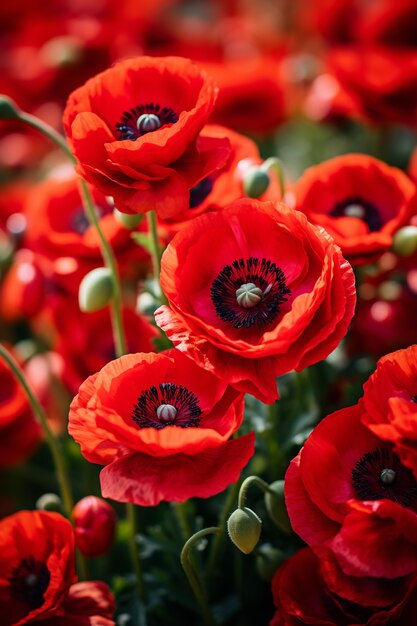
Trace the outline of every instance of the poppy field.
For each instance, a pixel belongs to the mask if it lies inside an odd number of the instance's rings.
[[[302,626],[415,626],[417,611],[417,8],[415,0],[152,0],[46,0],[42,3],[17,0],[0,8],[0,568],[0,626]]]

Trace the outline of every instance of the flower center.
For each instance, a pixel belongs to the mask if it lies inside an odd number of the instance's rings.
[[[199,206],[206,198],[211,192],[213,187],[213,181],[211,177],[207,177],[203,179],[192,188],[190,190],[189,209],[193,209]]]
[[[158,104],[150,103],[143,105],[139,105],[123,113],[120,122],[116,123],[116,129],[119,134],[118,140],[129,140],[134,141],[140,137],[150,132],[153,132],[166,125],[175,123],[179,120],[177,114],[170,108],[166,107],[162,107]]]
[[[362,199],[359,197],[353,197],[346,200],[344,200],[336,204],[330,212],[333,217],[355,217],[364,221],[367,225],[370,231],[377,231],[382,228],[383,224],[379,211],[375,206],[367,201]]]
[[[133,409],[132,418],[140,428],[152,427],[157,429],[161,429],[167,426],[178,426],[182,428],[195,427],[199,426],[202,413],[199,403],[199,399],[190,391],[184,386],[171,383],[161,383],[158,387],[152,386],[140,395],[136,404]]]
[[[37,561],[31,556],[21,561],[18,566],[13,569],[10,578],[9,576],[10,592],[14,600],[23,601],[33,609],[38,608],[43,604],[45,600],[44,595],[49,585],[50,579],[50,573],[47,567],[44,563]]]
[[[360,500],[372,500],[389,499],[407,507],[413,506],[417,499],[417,482],[411,470],[402,464],[398,454],[387,448],[378,448],[372,452],[367,453],[357,462],[352,471],[352,484]]]
[[[276,264],[264,258],[261,260],[255,257],[245,259],[241,258],[224,267],[213,282],[211,286],[211,298],[217,314],[223,321],[232,323],[235,328],[250,327],[255,324],[259,326],[270,324],[280,312],[280,305],[287,300],[291,290],[286,286],[284,273]]]

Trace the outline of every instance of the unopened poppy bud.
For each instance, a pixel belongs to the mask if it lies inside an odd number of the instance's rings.
[[[292,532],[291,526],[285,503],[284,492],[284,480],[278,480],[269,485],[269,487],[276,495],[274,496],[266,491],[265,496],[265,503],[267,511],[273,521],[283,532],[288,533]]]
[[[245,195],[251,198],[257,198],[261,196],[267,189],[270,183],[270,179],[268,173],[263,169],[259,167],[253,167],[248,170],[244,176],[243,187]]]
[[[74,531],[76,544],[80,551],[85,555],[91,557],[103,555],[108,551],[112,544],[114,539],[116,522],[116,515],[114,510],[109,503],[95,496],[88,496],[80,500],[73,509]]]
[[[56,512],[62,512],[63,508],[61,498],[57,494],[51,493],[46,493],[40,496],[36,502],[36,508],[39,510],[51,511]]]
[[[113,295],[113,283],[111,271],[107,268],[102,267],[94,269],[84,276],[80,284],[78,298],[81,311],[86,312],[93,312],[103,308],[109,303]]]
[[[393,245],[392,247],[395,253],[401,256],[409,256],[416,252],[417,248],[417,227],[410,225],[399,229],[395,234],[393,240]]]
[[[143,214],[137,214],[133,215],[124,213],[115,208],[114,209],[114,215],[116,220],[127,229],[132,229],[139,225],[143,218]]]
[[[0,119],[5,120],[15,119],[19,118],[19,109],[17,105],[10,98],[5,95],[0,95]]]
[[[274,547],[270,543],[265,543],[257,548],[256,555],[256,568],[261,578],[269,582],[272,578],[276,571],[284,561],[286,557],[282,551]]]
[[[261,519],[251,509],[244,507],[235,510],[228,519],[227,526],[230,538],[235,545],[245,554],[251,553],[257,544],[260,538],[262,523]]]

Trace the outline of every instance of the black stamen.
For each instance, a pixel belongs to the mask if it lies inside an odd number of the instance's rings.
[[[352,471],[352,484],[360,500],[372,500],[389,499],[406,507],[412,507],[417,499],[417,482],[411,470],[402,464],[398,454],[387,448],[378,448],[372,452],[367,452],[356,464]],[[388,474],[393,480],[387,480]]]
[[[381,230],[383,223],[379,210],[371,203],[359,197],[353,197],[346,200],[344,200],[336,204],[330,212],[330,215],[337,217],[357,217],[363,220],[367,225],[371,232]]]
[[[44,594],[49,585],[50,579],[50,573],[47,567],[44,563],[37,561],[31,555],[21,561],[18,566],[14,568],[9,579],[11,596],[19,601],[23,601],[33,609],[38,608],[45,602]]]
[[[203,179],[192,188],[190,190],[189,209],[193,209],[199,206],[206,198],[211,192],[213,187],[213,181],[211,177],[207,177]]]
[[[291,291],[286,285],[284,272],[274,263],[264,258],[261,260],[255,257],[251,257],[246,260],[242,258],[234,261],[231,265],[226,265],[213,282],[211,286],[211,298],[218,316],[224,321],[233,323],[234,328],[250,327],[255,324],[259,326],[270,324],[280,312],[280,304],[287,300]],[[237,303],[236,292],[241,286],[251,282],[262,291],[262,297],[258,304],[250,308],[244,308]]]
[[[136,404],[133,409],[132,418],[141,428],[150,427],[161,429],[173,424],[182,428],[195,427],[199,426],[202,411],[199,405],[199,399],[190,391],[184,386],[171,383],[161,383],[158,387],[152,386],[140,395]],[[177,411],[175,418],[169,421],[160,419],[157,414],[157,410],[162,405],[172,405]]]
[[[118,140],[129,140],[133,141],[147,133],[137,128],[137,122],[141,115],[148,114],[154,115],[158,117],[160,122],[160,127],[170,124],[175,124],[178,120],[178,116],[170,107],[161,107],[159,104],[150,103],[142,105],[139,105],[123,113],[120,122],[116,123],[116,129],[119,134]]]

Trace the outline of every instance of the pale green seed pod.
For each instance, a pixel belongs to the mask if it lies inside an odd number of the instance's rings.
[[[113,295],[113,283],[111,271],[108,268],[102,267],[93,270],[86,274],[80,283],[78,296],[80,309],[84,312],[93,312],[103,308],[108,305]]]
[[[284,480],[279,480],[270,484],[269,487],[276,495],[274,496],[266,491],[265,496],[265,503],[268,514],[274,523],[284,532],[289,534],[292,532],[291,525],[286,508],[284,494]]]
[[[17,119],[19,116],[19,109],[17,105],[8,96],[4,95],[0,95],[0,119],[5,120]]]
[[[264,170],[258,167],[253,167],[248,170],[244,177],[243,183],[243,187],[245,195],[251,198],[257,198],[261,196],[267,189],[270,183],[270,179],[268,173]]]
[[[417,248],[417,227],[410,225],[399,229],[395,234],[393,238],[393,244],[392,248],[394,252],[400,256],[409,256],[416,252]]]
[[[248,554],[252,552],[259,540],[261,532],[262,522],[260,518],[250,509],[245,507],[242,509],[236,509],[231,515],[228,520],[227,525],[228,532],[231,540],[244,554]]]
[[[117,221],[127,229],[133,229],[139,225],[143,218],[143,214],[138,214],[132,215],[124,213],[115,208],[114,209],[114,215]]]
[[[39,510],[58,512],[63,512],[63,505],[61,499],[57,494],[51,493],[46,493],[40,496],[36,502],[36,508]]]

